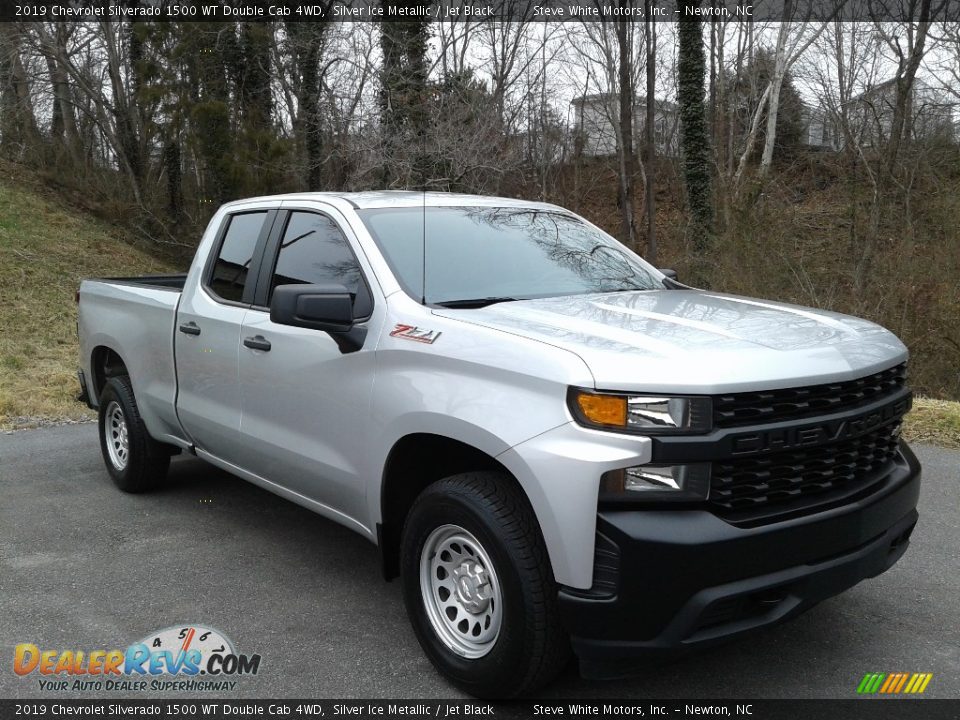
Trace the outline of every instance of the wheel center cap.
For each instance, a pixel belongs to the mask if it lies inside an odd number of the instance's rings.
[[[474,560],[465,560],[453,572],[457,600],[464,609],[473,614],[483,613],[489,605],[492,592],[488,576],[482,566]]]

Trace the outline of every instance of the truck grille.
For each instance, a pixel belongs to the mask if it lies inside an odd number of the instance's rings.
[[[714,427],[723,428],[818,416],[853,408],[892,393],[905,385],[908,366],[904,363],[889,369],[855,380],[813,386],[713,396]]]
[[[867,488],[890,471],[899,448],[899,418],[857,438],[817,447],[771,453],[763,456],[714,462],[709,501],[721,515],[735,515],[745,519],[759,514],[764,516],[797,510],[811,503],[822,505],[833,499],[845,498]]]

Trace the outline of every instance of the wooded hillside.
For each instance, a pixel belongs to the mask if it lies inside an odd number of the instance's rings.
[[[799,2],[786,4],[795,20],[778,24],[716,22],[532,22],[522,15],[512,22],[480,21],[364,23],[318,22],[109,22],[0,24],[0,152],[18,167],[34,171],[62,197],[101,216],[157,255],[183,262],[218,204],[241,197],[297,190],[423,188],[545,199],[581,212],[657,264],[675,266],[690,284],[850,312],[879,321],[906,339],[914,353],[912,384],[930,395],[960,399],[960,170],[956,108],[960,93],[960,23],[941,22],[942,0],[912,0],[913,23],[811,21]]]

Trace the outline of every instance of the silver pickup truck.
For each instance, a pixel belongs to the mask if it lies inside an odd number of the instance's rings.
[[[187,275],[83,281],[79,293],[80,380],[86,402],[99,410],[101,448],[108,472],[122,491],[145,491],[164,479],[172,454],[187,452],[359,532],[379,547],[385,577],[401,577],[407,612],[424,651],[444,676],[474,696],[504,697],[531,692],[554,676],[575,652],[586,677],[629,675],[645,659],[736,638],[799,614],[821,600],[885,571],[903,555],[916,520],[921,468],[899,434],[912,400],[906,381],[907,349],[894,335],[873,323],[829,312],[691,289],[650,265],[581,217],[554,205],[497,198],[408,192],[285,194],[230,203],[214,214]]]

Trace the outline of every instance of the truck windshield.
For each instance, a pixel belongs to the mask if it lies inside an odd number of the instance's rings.
[[[454,307],[477,307],[505,301],[603,292],[658,289],[663,287],[650,268],[612,238],[571,215],[527,208],[421,206],[357,210],[404,290],[418,301]]]

